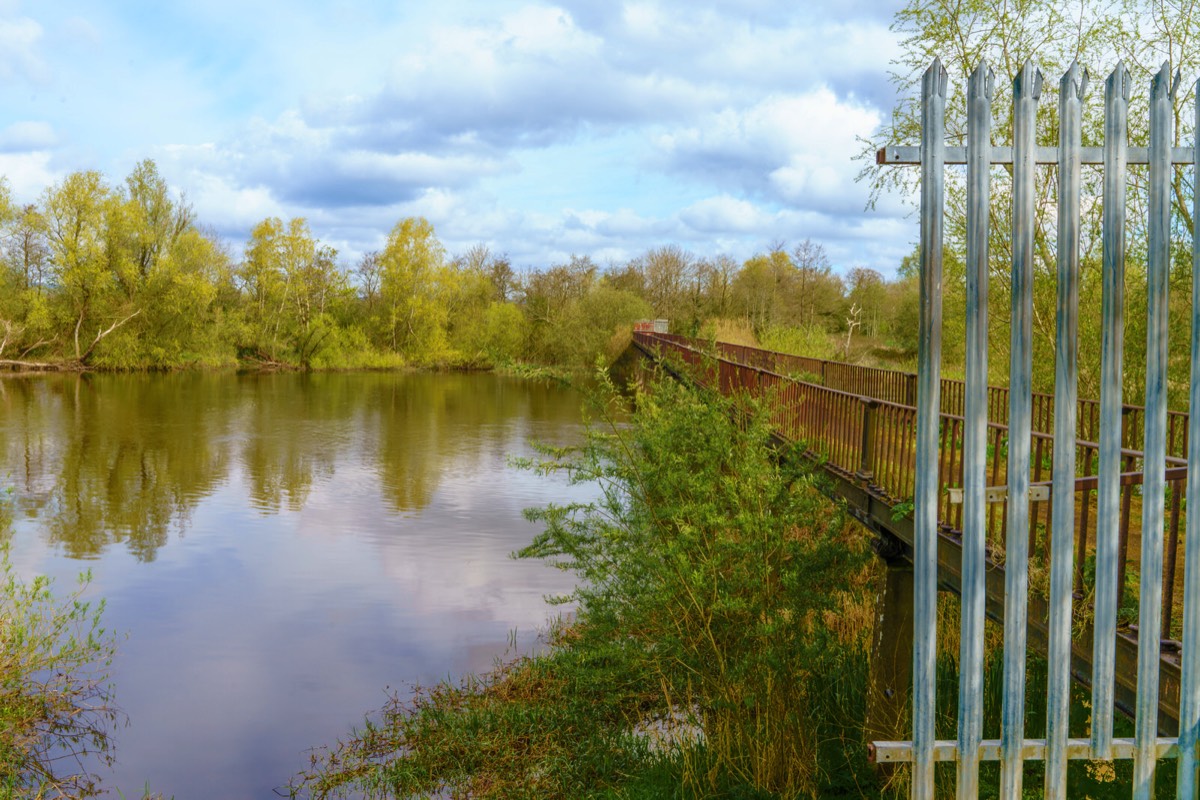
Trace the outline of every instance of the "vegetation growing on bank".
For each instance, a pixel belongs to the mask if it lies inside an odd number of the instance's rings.
[[[77,587],[65,596],[54,597],[49,580],[43,576],[27,582],[18,578],[9,560],[7,546],[0,546],[0,798],[86,798],[101,794],[96,768],[113,763],[112,733],[122,716],[115,706],[106,673],[115,649],[113,636],[100,625],[104,602],[94,605],[81,599],[89,577],[83,574]],[[0,502],[0,534],[7,530],[6,508]]]
[[[599,483],[597,501],[530,511],[546,528],[520,556],[545,559],[580,576],[577,617],[551,632],[549,651],[500,668],[489,677],[420,691],[412,701],[399,696],[347,741],[315,755],[312,769],[296,779],[292,790],[299,796],[407,797],[442,791],[469,797],[858,796],[875,786],[862,734],[871,602],[871,559],[864,534],[818,492],[818,477],[794,453],[773,450],[768,421],[756,402],[714,397],[664,381],[636,395],[632,417],[624,418],[623,399],[606,384],[596,405],[597,421],[580,447],[550,451],[533,469],[566,470],[573,480]],[[658,749],[635,730],[673,730],[682,746]]]

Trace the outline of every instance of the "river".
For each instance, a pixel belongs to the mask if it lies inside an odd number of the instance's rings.
[[[522,508],[583,497],[587,489],[513,468],[508,458],[531,453],[530,440],[559,444],[579,440],[580,395],[556,385],[484,374],[197,374],[51,376],[0,378],[0,485],[13,488],[12,559],[20,575],[49,574],[64,594],[82,568],[93,572],[88,596],[106,599],[105,626],[122,634],[111,676],[129,725],[116,730],[116,772],[101,771],[105,785],[135,798],[144,786],[178,799],[267,798],[307,762],[308,748],[334,741],[384,702],[387,686],[396,691],[489,668],[496,658],[530,649],[555,609],[543,597],[570,591],[573,578],[543,564],[510,558],[537,530],[521,516]]]

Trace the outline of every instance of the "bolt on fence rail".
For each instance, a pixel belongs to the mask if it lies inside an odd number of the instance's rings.
[[[1134,798],[1152,797],[1157,757],[1178,756],[1178,797],[1196,797],[1196,750],[1200,702],[1200,513],[1187,516],[1179,737],[1158,737],[1160,642],[1164,620],[1171,622],[1163,600],[1164,498],[1170,461],[1167,443],[1167,287],[1170,241],[1171,175],[1174,164],[1191,164],[1200,187],[1200,146],[1174,148],[1172,106],[1180,80],[1166,63],[1150,82],[1150,147],[1128,147],[1129,75],[1120,64],[1106,81],[1104,145],[1081,147],[1081,113],[1089,75],[1076,64],[1061,78],[1057,148],[1036,146],[1036,121],[1042,74],[1028,61],[1013,81],[1013,144],[1008,148],[989,143],[993,75],[981,62],[968,85],[968,137],[965,149],[944,146],[947,73],[936,59],[923,78],[921,147],[885,147],[877,155],[880,164],[919,164],[921,169],[920,324],[918,360],[915,513],[915,622],[912,741],[874,744],[913,764],[912,797],[933,798],[935,760],[957,759],[957,795],[962,798],[977,796],[980,758],[1001,760],[1001,797],[1021,798],[1024,762],[1045,759],[1045,797],[1066,798],[1066,762],[1070,759],[1134,759]],[[1032,415],[1032,290],[1037,164],[1055,164],[1058,178],[1057,234],[1058,280],[1051,509],[1047,725],[1046,740],[1024,738],[1026,622],[1031,536],[1006,536],[1002,719],[999,743],[981,741],[986,459],[988,421],[986,285],[990,164],[1012,165],[1012,248],[1010,382],[1008,393],[1007,531],[1029,528]],[[933,717],[938,515],[937,479],[944,165],[967,163],[967,331],[963,473],[963,605],[958,741],[936,742]],[[1077,340],[1081,163],[1103,164],[1102,388],[1098,416],[1099,448],[1092,730],[1090,739],[1068,739],[1072,573],[1076,542]],[[1126,168],[1131,163],[1148,164],[1146,394],[1142,419],[1143,492],[1135,737],[1115,742],[1112,733],[1117,606],[1124,571],[1122,518],[1128,508],[1117,509],[1122,481],[1123,410],[1121,400]],[[1200,457],[1200,327],[1193,324],[1187,458]],[[1200,315],[1200,235],[1193,233],[1193,319]],[[1200,509],[1200,475],[1186,471],[1188,507]],[[1038,439],[1035,470],[1040,470],[1042,443]],[[1174,579],[1174,532],[1169,572]],[[1178,487],[1171,514],[1178,520]],[[1200,90],[1195,113],[1200,130]],[[1079,538],[1086,544],[1086,517]],[[1200,194],[1192,198],[1200,216]]]

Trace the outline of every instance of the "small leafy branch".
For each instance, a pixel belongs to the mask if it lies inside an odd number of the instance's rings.
[[[100,625],[104,602],[93,604],[83,599],[91,574],[83,573],[75,589],[64,598],[56,599],[51,591],[51,581],[43,575],[26,582],[18,578],[10,561],[7,546],[0,547],[0,797],[85,798],[101,794],[96,768],[113,763],[112,730],[124,717],[112,703],[113,691],[106,675],[116,648],[112,635]]]

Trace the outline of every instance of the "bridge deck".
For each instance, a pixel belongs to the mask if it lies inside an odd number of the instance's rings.
[[[636,332],[633,343],[645,355],[657,361],[668,355],[690,366],[694,380],[722,392],[772,393],[772,424],[783,439],[804,444],[810,454],[832,478],[854,518],[898,547],[900,556],[911,560],[914,537],[910,513],[914,482],[916,374],[805,358],[731,344],[711,344],[671,334]],[[1140,406],[1125,406],[1122,427],[1124,467],[1119,538],[1122,559],[1119,602],[1125,626],[1117,633],[1116,706],[1132,717],[1136,694],[1137,656],[1136,607],[1140,521],[1138,487],[1143,476],[1137,470],[1144,412]],[[963,382],[943,378],[940,434],[938,575],[941,587],[959,594],[961,573],[961,510],[950,489],[962,486]],[[1164,637],[1180,628],[1183,574],[1176,567],[1182,546],[1182,500],[1186,475],[1187,415],[1173,411],[1168,419],[1169,509],[1162,615]],[[1077,606],[1090,596],[1088,568],[1095,534],[1095,476],[1089,474],[1098,462],[1099,402],[1080,400],[1076,460],[1085,474],[1076,481],[1077,531],[1075,586]],[[989,555],[986,573],[988,617],[1002,622],[1004,602],[1003,552],[1007,533],[1002,501],[992,504],[987,522]],[[1053,395],[1034,394],[1033,487],[1048,487],[1053,463]],[[1175,735],[1178,717],[1180,677],[1179,642],[1168,637],[1161,642],[1160,735]],[[989,387],[989,484],[1000,487],[1006,474],[1008,388]],[[1030,511],[1029,547],[1033,574],[1049,574],[1050,500],[1034,500]],[[1029,647],[1045,654],[1048,640],[1046,589],[1033,580],[1029,596]],[[1091,674],[1091,626],[1072,642],[1072,675],[1087,685]]]

